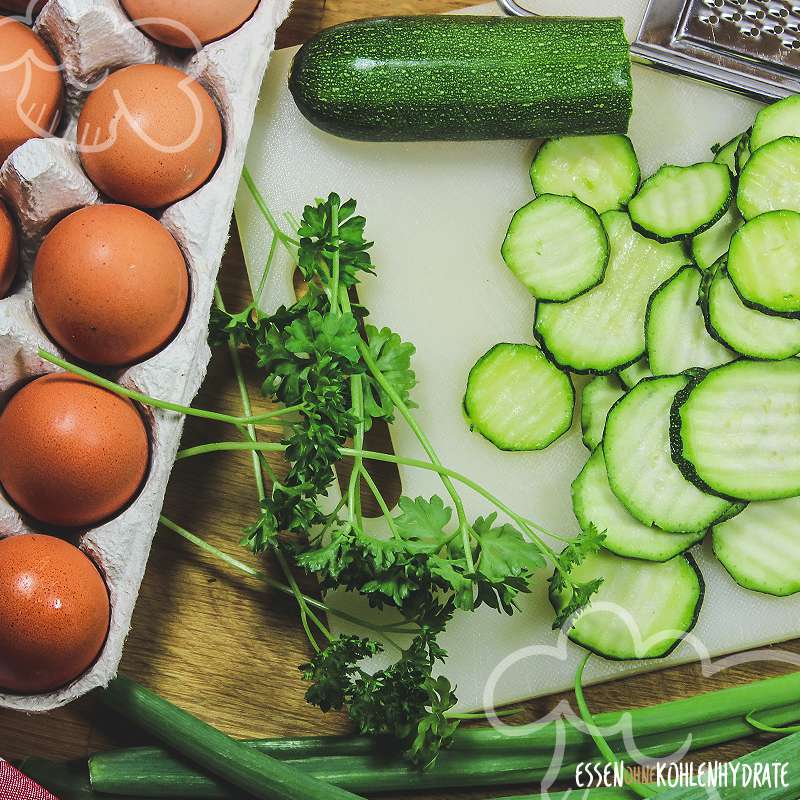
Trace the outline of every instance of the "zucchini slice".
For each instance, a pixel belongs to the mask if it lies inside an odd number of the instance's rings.
[[[614,376],[597,376],[583,387],[581,401],[581,419],[582,439],[587,448],[594,450],[602,440],[605,423],[608,412],[615,402],[625,394],[625,390]]]
[[[632,228],[628,214],[611,210],[601,216],[610,242],[610,256],[604,279],[599,285],[574,300],[557,304],[545,302],[537,303],[534,331],[537,338],[557,363],[575,372],[607,374],[632,364],[642,356],[645,350],[644,319],[647,302],[654,289],[686,263],[687,259],[680,244],[659,244],[636,233]]]
[[[637,157],[630,139],[623,135],[599,135],[601,136],[564,137],[547,141],[539,149],[532,164],[530,174],[535,194],[555,194],[567,196],[574,196],[600,213],[623,208],[635,194],[640,181],[640,169]]]
[[[792,211],[771,211],[754,218],[748,222],[734,234],[730,246],[727,269],[734,286],[746,305],[766,313],[784,316],[800,316],[800,213]]]
[[[551,363],[540,349],[531,345],[502,343],[495,346],[479,359],[469,374],[464,403],[464,408],[471,429],[477,431],[501,450],[514,451],[526,451],[544,449],[571,428],[574,408],[574,390],[570,377]]]
[[[721,495],[748,500],[771,500],[800,495],[800,359],[790,358],[783,361],[759,362],[742,360],[714,369],[677,396],[672,411],[672,434],[673,458],[687,477],[698,486]]]
[[[630,389],[637,385],[644,377],[653,377],[647,359],[643,358],[626,368],[617,373],[621,381],[626,388]]]
[[[713,162],[726,165],[734,176],[738,174],[736,158],[737,151],[744,134],[738,134],[725,144],[712,146],[712,151],[714,154]]]
[[[733,203],[724,216],[709,229],[702,233],[693,237],[691,241],[691,254],[694,261],[701,270],[709,270],[721,256],[726,255],[729,249],[731,240],[735,232],[745,223],[739,212]]]
[[[800,211],[800,148],[800,137],[783,137],[761,147],[752,154],[742,170],[739,180],[736,202],[740,212],[747,221],[759,215],[774,210],[787,210]]]
[[[745,588],[776,596],[786,596],[800,592],[800,497],[780,500],[752,503],[737,517],[716,525],[712,529],[712,541],[715,555],[736,582]]]
[[[736,161],[736,173],[739,177],[752,154],[751,143],[751,138],[752,128],[745,132],[742,136],[737,147],[735,159]]]
[[[654,561],[666,561],[687,550],[705,537],[705,530],[689,534],[667,533],[645,525],[630,515],[614,494],[609,486],[602,447],[597,447],[572,485],[573,510],[582,530],[588,530],[593,524],[597,531],[605,532],[604,547],[619,556]]]
[[[623,558],[606,551],[600,551],[588,557],[572,570],[573,579],[581,583],[602,577],[603,582],[587,607],[573,620],[568,635],[573,642],[608,659],[625,660],[660,658],[672,652],[697,622],[704,594],[704,582],[694,559],[689,555],[681,555],[662,563]],[[551,592],[551,603],[559,611],[567,601],[566,594]]]
[[[501,251],[504,261],[514,274],[537,299],[561,302],[570,300],[596,286],[603,278],[609,255],[609,243],[601,219],[594,210],[576,198],[553,195],[542,195],[516,212],[512,220]]]
[[[754,151],[771,142],[786,136],[800,136],[800,96],[792,95],[763,108],[757,115],[751,132],[750,145]]]
[[[611,408],[606,422],[603,445],[610,486],[613,492],[629,512],[645,525],[658,527],[670,533],[693,533],[705,530],[730,510],[730,501],[704,492],[686,479],[671,458],[670,441],[670,411],[676,394],[687,386],[690,380],[685,374],[643,380]]]
[[[629,212],[635,228],[645,235],[661,242],[673,242],[694,236],[713,226],[727,211],[733,199],[732,176],[730,171],[725,165],[712,162],[704,162],[686,167],[665,165],[644,182],[638,193],[629,204]]]
[[[653,375],[672,375],[693,368],[708,368],[729,362],[736,357],[733,353],[708,334],[699,301],[702,273],[695,265],[687,265],[654,292],[648,305],[645,326],[648,360]]]
[[[780,360],[800,354],[800,320],[767,315],[743,304],[728,275],[724,257],[706,276],[706,287],[703,293],[702,304],[709,333],[721,343],[742,355],[759,360]]]

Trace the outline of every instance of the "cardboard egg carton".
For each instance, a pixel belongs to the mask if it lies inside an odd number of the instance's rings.
[[[216,278],[228,236],[229,224],[261,83],[274,42],[275,31],[288,12],[290,0],[262,0],[254,16],[238,31],[189,55],[151,41],[130,22],[116,0],[49,0],[33,26],[62,63],[66,88],[65,114],[56,138],[29,141],[14,152],[0,168],[0,191],[19,223],[23,264],[10,296],[0,301],[0,406],[24,381],[55,369],[36,355],[39,347],[66,357],[47,336],[36,316],[32,301],[31,268],[42,238],[65,214],[104,200],[82,170],[74,142],[77,116],[87,95],[108,71],[134,64],[160,62],[184,69],[207,89],[221,111],[225,132],[225,148],[220,164],[209,182],[194,194],[164,210],[159,219],[174,236],[185,255],[191,278],[190,308],[184,326],[172,342],[149,360],[112,374],[121,384],[172,402],[190,404],[203,381],[210,356],[206,332]],[[46,695],[26,696],[0,693],[0,707],[36,712],[55,709],[110,681],[118,667],[182,431],[183,418],[173,413],[145,409],[152,447],[150,472],[139,496],[123,513],[101,526],[79,533],[78,544],[93,558],[104,575],[110,593],[112,616],[108,641],[94,666],[70,685]],[[0,492],[0,535],[22,534],[37,529]]]

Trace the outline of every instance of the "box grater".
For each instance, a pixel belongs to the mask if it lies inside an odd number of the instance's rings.
[[[638,37],[632,46],[632,52],[636,58],[654,66],[710,82],[763,101],[771,101],[800,91],[800,0],[650,0]]]
[[[635,61],[716,84],[763,101],[771,101],[800,91],[800,0],[649,0],[639,35],[631,48]],[[525,16],[535,14],[515,0],[496,0],[506,14]]]

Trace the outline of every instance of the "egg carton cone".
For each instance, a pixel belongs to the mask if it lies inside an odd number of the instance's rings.
[[[22,252],[21,270],[9,296],[0,301],[0,405],[25,382],[56,368],[36,355],[39,348],[66,357],[46,334],[34,311],[30,271],[42,239],[57,222],[74,210],[104,201],[82,169],[75,144],[76,119],[89,92],[111,71],[134,64],[163,63],[180,68],[200,82],[216,102],[223,119],[225,139],[223,156],[211,179],[194,194],[160,212],[160,222],[174,235],[186,258],[191,280],[190,306],[184,326],[168,346],[150,359],[112,375],[122,385],[174,403],[190,404],[204,379],[210,356],[207,340],[208,323],[218,269],[228,238],[229,225],[262,80],[274,43],[276,29],[289,12],[290,0],[262,0],[252,18],[232,34],[182,58],[183,52],[155,43],[134,26],[115,0],[49,0],[35,22],[34,30],[45,40],[62,66],[66,90],[65,112],[56,137],[31,140],[14,151],[0,168],[0,192],[18,220]],[[0,707],[30,712],[45,712],[66,704],[96,688],[107,685],[117,671],[183,429],[182,415],[144,408],[151,439],[151,465],[145,485],[135,501],[119,516],[78,536],[78,544],[96,563],[107,582],[112,608],[110,630],[103,651],[93,666],[70,685],[48,694],[29,696],[0,693]],[[0,536],[24,534],[38,530],[0,492]]]

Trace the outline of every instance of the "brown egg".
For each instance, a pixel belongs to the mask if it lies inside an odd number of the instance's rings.
[[[0,483],[8,496],[21,510],[42,523],[62,527],[84,527],[93,525],[116,514],[135,497],[146,475],[149,458],[148,436],[142,417],[132,402],[75,375],[55,374],[41,377],[27,384],[11,398],[0,417]]]
[[[97,658],[105,642],[110,622],[109,596],[102,577],[92,561],[77,548],[61,539],[37,534],[0,539],[0,688],[13,692],[31,694],[53,691],[71,682],[87,670]]]
[[[224,4],[216,0],[194,0],[190,4],[184,0],[121,0],[123,7],[133,21],[140,25],[143,31],[156,40],[179,48],[194,48],[198,42],[205,44],[228,35],[236,30],[250,18],[259,4],[259,0],[225,0]]]
[[[161,65],[138,65],[125,68],[110,75],[88,98],[78,121],[78,139],[82,162],[90,178],[103,192],[116,201],[145,208],[160,208],[189,196],[207,181],[215,169],[221,155],[223,135],[220,115],[212,99],[199,83],[179,70]]]
[[[0,163],[6,159],[12,151],[29,139],[43,137],[54,131],[60,116],[63,87],[61,74],[54,58],[40,38],[29,28],[17,20],[0,16]]]
[[[16,275],[18,264],[18,243],[15,225],[5,205],[0,200],[0,299],[7,293]]]
[[[163,226],[143,211],[120,205],[103,205],[84,208],[66,217],[47,235],[38,253],[33,274],[34,303],[44,327],[58,344],[76,358],[97,365],[118,366],[140,361],[162,348],[178,330],[184,317],[188,299],[189,281],[185,260],[175,240]]]

